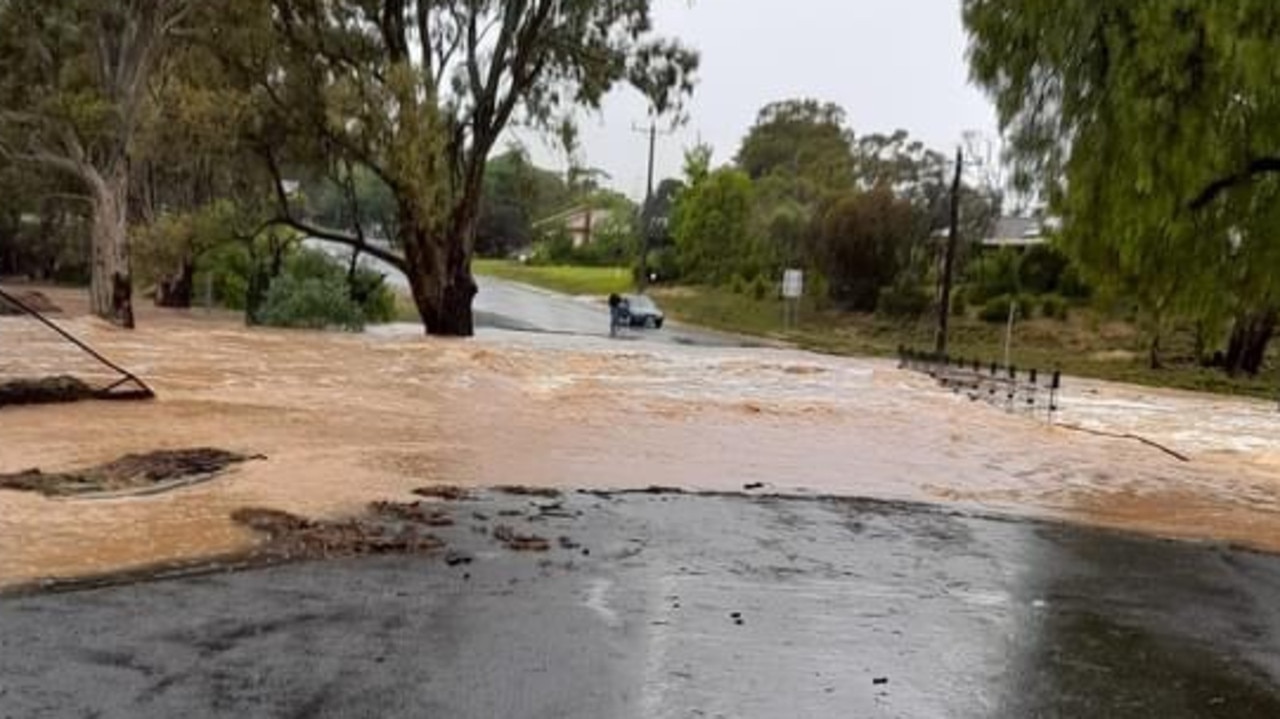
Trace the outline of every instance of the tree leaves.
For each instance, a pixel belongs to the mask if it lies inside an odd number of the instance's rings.
[[[1279,197],[1268,159],[1280,154],[1280,58],[1273,50],[1280,24],[1280,5],[1263,0],[965,0],[963,14],[971,36],[971,74],[995,99],[1021,183],[1035,188],[1064,222],[1063,243],[1095,280],[1138,298],[1155,326],[1166,324],[1171,313],[1211,321],[1234,306],[1274,303],[1280,295],[1280,280],[1239,283],[1240,274],[1252,275],[1252,257],[1268,256],[1280,237],[1266,220]],[[1235,293],[1235,302],[1217,301],[1223,292]]]

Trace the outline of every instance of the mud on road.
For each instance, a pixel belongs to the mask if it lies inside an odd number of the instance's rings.
[[[1212,546],[1198,546],[1053,523],[996,519],[902,503],[847,499],[582,493],[555,498],[480,492],[465,499],[434,504],[457,521],[431,530],[449,550],[292,564],[245,572],[193,575],[167,581],[0,598],[0,716],[203,717],[238,716],[379,717],[815,717],[1272,717],[1280,715],[1280,558]],[[540,553],[515,552],[494,536],[497,525],[522,535],[558,538]]]

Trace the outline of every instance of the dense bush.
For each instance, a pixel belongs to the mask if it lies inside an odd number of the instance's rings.
[[[228,243],[215,248],[201,256],[197,262],[197,272],[195,280],[195,304],[203,304],[206,299],[205,294],[207,290],[211,295],[210,299],[217,305],[232,310],[245,310],[252,262],[247,245],[240,243]]]
[[[265,248],[258,248],[261,256],[257,258],[257,282],[265,291],[251,321],[272,326],[318,328],[333,326],[356,330],[368,323],[388,322],[394,319],[396,311],[396,296],[379,272],[360,267],[349,279],[347,265],[321,251],[308,249],[280,249],[279,276],[271,277],[276,260]],[[245,310],[256,263],[245,243],[221,245],[199,259],[195,293],[199,299],[206,286],[212,289],[213,301],[228,309]]]
[[[829,282],[833,298],[851,309],[867,311],[874,310],[883,287],[895,283],[903,268],[901,248],[909,243],[915,229],[913,208],[909,202],[898,198],[887,188],[879,188],[870,191],[850,193],[836,200],[822,215],[816,225],[814,255]]]
[[[1018,268],[1021,290],[1034,294],[1054,293],[1061,290],[1064,274],[1069,266],[1069,260],[1062,252],[1047,244],[1033,245],[1024,251]]]
[[[1062,296],[1054,294],[1049,294],[1040,298],[1040,308],[1041,316],[1048,319],[1064,320],[1068,318],[1069,307],[1068,303]]]
[[[979,317],[982,321],[992,323],[1003,323],[1007,321],[1012,303],[1017,302],[1017,319],[1030,319],[1033,315],[1033,306],[1027,298],[1014,295],[1002,295],[988,299],[984,304],[979,313]]]
[[[887,317],[910,319],[918,318],[928,310],[932,300],[930,294],[917,285],[900,283],[881,289],[876,307],[876,312]]]
[[[1016,294],[1020,291],[1019,268],[1019,251],[1011,248],[1003,248],[994,252],[988,252],[980,256],[971,263],[967,271],[969,282],[967,287],[969,303],[976,305],[985,305],[989,300]]]
[[[334,327],[355,331],[362,329],[365,319],[361,307],[352,299],[346,282],[342,278],[326,277],[303,277],[287,274],[275,279],[271,285],[264,304],[259,313],[261,323],[270,326],[315,329],[323,329]]]
[[[668,283],[677,281],[681,278],[681,274],[678,253],[676,247],[668,246],[650,253],[649,262],[649,271],[657,276],[657,283]]]
[[[1064,271],[1060,279],[1058,292],[1068,298],[1080,300],[1091,298],[1093,292],[1092,288],[1086,283],[1077,267],[1073,264],[1068,266]]]
[[[763,275],[757,275],[749,284],[749,288],[750,296],[756,300],[763,300],[777,294],[776,285]]]
[[[804,296],[816,309],[824,309],[830,304],[830,285],[824,274],[815,270],[810,270],[805,273],[804,282]]]
[[[958,288],[952,292],[950,307],[951,315],[957,317],[963,317],[967,315],[969,306],[968,299],[968,293],[965,288]]]

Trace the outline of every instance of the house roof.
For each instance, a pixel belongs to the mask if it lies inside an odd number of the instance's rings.
[[[590,204],[580,204],[541,219],[537,220],[532,223],[535,228],[553,224],[566,223],[578,218],[589,214],[593,217],[604,217],[611,214],[610,210]]]
[[[1042,244],[1047,241],[1044,231],[1044,223],[1037,218],[1023,217],[1001,217],[996,222],[992,233],[982,241],[983,246],[998,247],[1024,247]]]

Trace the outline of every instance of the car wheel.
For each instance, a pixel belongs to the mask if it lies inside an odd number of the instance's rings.
[[[661,329],[663,326],[664,320],[662,319],[657,319],[654,324],[654,328],[657,329]]]

